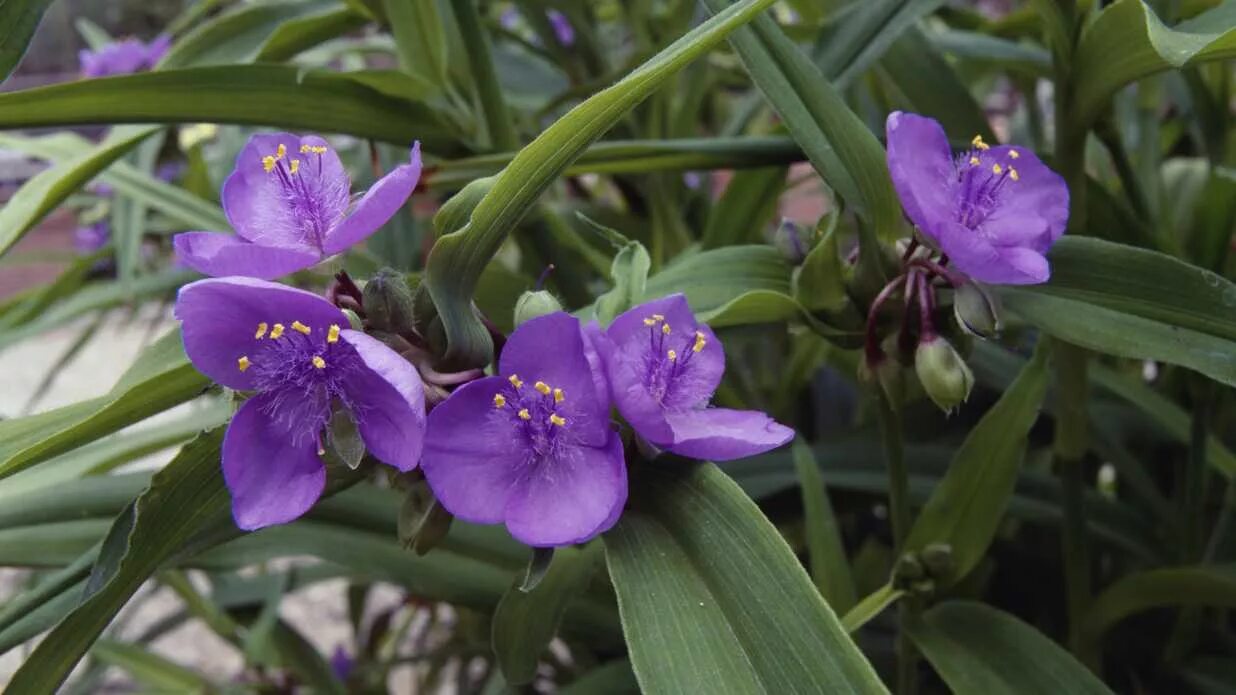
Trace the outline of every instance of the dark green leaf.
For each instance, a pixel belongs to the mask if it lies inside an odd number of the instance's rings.
[[[608,325],[616,316],[639,303],[644,296],[651,260],[646,249],[638,242],[629,242],[620,249],[614,257],[611,270],[612,289],[598,298],[595,304],[596,319],[604,326]]]
[[[616,527],[604,535],[607,557],[634,669],[644,693],[719,692],[772,693],[883,693],[885,688],[843,629],[775,528],[731,480],[711,464],[676,461],[632,468],[631,504]]]
[[[334,0],[270,0],[261,3],[240,5],[201,24],[174,44],[159,64],[159,69],[172,69],[213,65],[227,65],[250,62],[257,58],[267,40],[286,22],[320,13],[339,6]]]
[[[953,692],[992,695],[1035,695],[1046,693],[1110,695],[1111,691],[1084,666],[1048,638],[1013,616],[982,604],[964,601],[951,601],[935,606],[906,627],[914,642]]]
[[[800,436],[793,444],[793,459],[801,487],[804,511],[803,518],[811,575],[817,587],[836,614],[845,615],[857,601],[854,585],[841,536],[841,532],[828,497],[818,465],[810,448]]]
[[[47,7],[51,4],[51,0],[8,0],[0,4],[0,25],[5,29],[0,34],[0,82],[6,80],[20,62]]]
[[[736,173],[727,185],[725,192],[711,209],[701,244],[705,249],[741,244],[760,243],[764,240],[762,232],[776,213],[779,199],[785,189],[787,170],[781,167],[749,170]]]
[[[400,67],[406,72],[417,75],[439,86],[446,85],[447,70],[445,32],[436,0],[382,0],[382,5],[393,35],[400,61]]]
[[[91,650],[91,654],[102,662],[119,668],[129,674],[135,682],[155,691],[172,692],[207,692],[213,690],[212,684],[193,670],[175,663],[140,646],[108,639],[99,639]]]
[[[1236,607],[1236,565],[1218,565],[1165,568],[1157,569],[1126,575],[1096,597],[1081,622],[1080,639],[1084,645],[1097,645],[1105,632],[1120,621],[1139,612],[1159,607],[1194,606],[1216,606],[1228,608]]]

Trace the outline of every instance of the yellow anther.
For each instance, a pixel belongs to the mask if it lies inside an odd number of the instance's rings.
[[[553,389],[544,382],[542,381],[537,381],[534,385],[534,389],[543,395],[549,395]]]
[[[305,335],[310,335],[312,328],[302,323],[297,320],[292,323],[291,326],[292,329]]]
[[[324,369],[326,365],[325,360],[320,356],[315,355],[312,359],[312,362],[315,368],[320,369]]]
[[[564,391],[560,388],[556,388],[552,390],[555,403],[562,403],[565,399]]]
[[[333,324],[328,328],[327,343],[334,343],[338,342],[340,333],[340,326]]]
[[[1009,177],[1014,181],[1018,181],[1020,177],[1018,172],[1014,167],[1010,166],[1008,169],[1009,173]]]
[[[493,403],[496,408],[502,408],[506,405],[506,401],[505,397],[501,394],[495,394],[493,398]]]
[[[328,151],[328,146],[316,146],[311,148],[312,152],[316,154],[322,154]]]
[[[979,150],[984,151],[989,149],[989,145],[985,143],[981,135],[976,135],[972,140],[972,146]]]
[[[663,334],[668,335],[671,333],[671,328],[668,323],[664,323],[661,330]]]
[[[270,335],[270,339],[276,339],[280,338],[283,334],[285,329],[284,325],[280,323],[275,323],[272,328]]]
[[[692,350],[697,353],[701,351],[707,345],[707,340],[702,332],[697,331],[695,335],[695,341]]]
[[[301,144],[299,148],[299,152],[303,154],[308,153],[312,151],[312,146],[305,144]]]
[[[969,163],[973,166],[977,166],[981,163],[979,157],[975,156],[970,156]]]
[[[998,175],[1002,174],[1003,170],[999,163],[993,164],[993,165],[991,170],[993,174]]]
[[[508,379],[514,388],[518,389],[522,387],[523,381],[516,374],[512,374]]]
[[[555,413],[551,413],[549,420],[553,425],[560,426],[565,426],[566,420]]]
[[[652,318],[647,318],[643,319],[644,326],[645,325],[650,327],[656,325],[657,321]]]
[[[677,358],[677,353],[674,349],[670,349],[667,354],[668,359],[671,361],[675,361]]]
[[[281,159],[286,155],[286,148],[284,144],[279,144],[276,151],[275,158],[276,160]]]
[[[260,322],[257,327],[254,337],[256,339],[261,339],[266,333],[268,329],[268,324],[265,322]]]
[[[1011,159],[1018,159],[1020,156],[1019,152],[1016,150],[1010,150],[1008,154]]]
[[[241,356],[237,362],[239,371],[244,372],[251,366],[251,362],[247,356]]]
[[[294,159],[290,161],[289,174],[296,174],[298,171],[300,163],[300,159]]]
[[[262,164],[265,172],[270,173],[274,169],[277,160],[274,156],[268,155],[262,158]]]
[[[659,322],[665,320],[664,316],[660,314],[653,314],[652,317],[655,321]]]
[[[527,408],[519,410],[517,414],[520,419],[527,421],[531,419],[531,416]]]

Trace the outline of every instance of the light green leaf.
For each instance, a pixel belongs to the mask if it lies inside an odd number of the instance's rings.
[[[629,242],[616,253],[613,260],[611,270],[612,289],[598,298],[595,304],[595,316],[602,326],[608,325],[616,316],[639,303],[644,296],[651,260],[647,251],[640,242]]]
[[[604,535],[607,557],[632,663],[641,687],[648,694],[692,692],[795,693],[881,693],[888,692],[844,630],[774,526],[725,474],[711,464],[678,461],[632,467],[630,506],[616,527]]]
[[[1000,399],[973,428],[957,452],[943,479],[935,489],[914,524],[905,543],[907,550],[920,551],[932,543],[945,543],[951,546],[953,565],[950,576],[932,577],[939,583],[948,584],[965,577],[983,556],[995,535],[1014,490],[1029,431],[1037,418],[1049,381],[1048,352],[1045,342],[1036,349],[1035,355]]]
[[[23,185],[0,209],[0,256],[5,252],[66,198],[143,140],[159,130],[159,126],[128,126],[115,129],[104,141],[72,158],[37,174]]]
[[[1085,237],[1064,237],[1051,250],[1052,279],[1044,285],[999,288],[1005,307],[1025,320],[1070,343],[1117,356],[1165,361],[1194,369],[1224,383],[1236,384],[1236,285],[1214,273],[1157,252]]]
[[[570,601],[582,592],[591,578],[602,555],[601,542],[594,542],[582,548],[568,547],[555,549],[547,574],[530,592],[521,591],[518,578],[504,594],[495,611],[492,620],[492,645],[505,681],[513,686],[532,682],[541,656],[557,632],[558,624]]]
[[[409,101],[383,73],[342,73],[277,65],[233,65],[169,70],[73,82],[0,94],[0,129],[104,123],[192,123],[203,122],[248,124],[327,133],[344,133],[405,146],[418,138],[427,152],[445,156],[460,154],[464,149],[455,137],[455,128],[424,103]]]
[[[867,2],[850,4],[820,36],[818,60],[835,83],[843,88],[851,84],[880,58],[902,35],[922,18],[933,12],[942,4],[942,0],[868,0]]]
[[[260,3],[240,5],[201,24],[174,44],[159,64],[159,69],[166,69],[247,63],[257,58],[267,40],[286,22],[318,14],[339,6],[335,0],[269,0]]]
[[[135,363],[106,395],[36,415],[0,422],[0,479],[116,431],[128,425],[196,397],[208,387],[209,381],[192,367],[184,355],[179,331],[172,331],[141,354]]]
[[[982,604],[968,601],[948,601],[926,611],[919,620],[908,624],[906,628],[915,644],[953,692],[992,695],[1036,695],[1046,693],[1068,693],[1072,695],[1110,695],[1111,691],[1084,666],[1046,636],[1011,615]]]
[[[209,692],[215,688],[211,683],[193,670],[167,659],[139,646],[110,639],[99,639],[91,650],[91,654],[102,662],[119,668],[129,674],[135,682],[155,691],[170,692]]]
[[[446,350],[442,360],[446,367],[473,366],[488,363],[492,357],[492,341],[470,306],[479,275],[499,248],[507,235],[557,176],[594,141],[611,128],[624,114],[651,94],[671,76],[772,4],[772,0],[745,0],[692,30],[608,89],[599,92],[563,116],[515,156],[471,214],[470,222],[463,229],[440,238],[431,252],[423,285],[433,299],[445,336]]]
[[[0,5],[0,26],[4,26],[4,31],[0,33],[0,82],[5,81],[18,65],[25,53],[44,12],[51,3],[51,0],[8,0]]]
[[[1073,76],[1073,110],[1071,116],[1074,127],[1085,128],[1099,115],[1112,96],[1120,87],[1157,72],[1236,57],[1236,1],[1225,0],[1213,8],[1172,28],[1166,27],[1143,0],[1119,0],[1104,9],[1083,33],[1070,69]]]
[[[445,30],[438,8],[437,0],[382,0],[382,4],[396,44],[401,69],[443,87],[446,83],[447,73]]]
[[[256,60],[264,62],[280,62],[291,58],[301,52],[364,26],[369,21],[366,17],[350,8],[341,8],[312,14],[285,22],[278,27],[263,44]]]

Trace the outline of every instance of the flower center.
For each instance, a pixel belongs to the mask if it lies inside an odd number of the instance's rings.
[[[291,217],[291,226],[298,230],[302,241],[322,249],[325,236],[332,223],[331,216],[323,202],[326,198],[319,189],[322,176],[321,155],[329,149],[324,146],[301,145],[299,149],[302,155],[308,155],[305,160],[288,157],[286,145],[280,144],[273,155],[265,155],[261,161],[263,170],[278,181],[283,199],[283,208]]]
[[[706,336],[700,331],[696,331],[691,335],[676,338],[672,328],[663,315],[654,314],[642,320],[649,331],[649,343],[644,366],[644,383],[650,394],[659,402],[663,403],[677,381],[690,370],[693,356],[703,350],[707,343]]]
[[[990,154],[990,148],[981,137],[976,135],[969,150],[960,154],[955,162],[956,221],[971,229],[975,229],[1000,207],[1007,187],[1019,182],[1020,176],[1013,162],[1020,156],[1015,150],[1008,151],[1006,159]]]
[[[566,400],[566,394],[562,389],[538,380],[530,387],[515,373],[508,377],[509,385],[493,397],[494,408],[502,413],[525,442],[528,448],[539,458],[552,455],[562,441],[569,426],[568,420],[560,411]]]
[[[297,319],[287,324],[261,322],[256,327],[254,335],[260,345],[253,353],[237,358],[237,369],[243,372],[252,372],[256,389],[272,396],[271,414],[284,423],[289,431],[315,438],[329,417],[331,402],[337,399],[346,406],[352,407],[342,387],[356,354],[339,342],[340,326],[332,324],[326,332],[317,331]]]

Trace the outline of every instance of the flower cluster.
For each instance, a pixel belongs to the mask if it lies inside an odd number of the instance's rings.
[[[348,416],[372,458],[405,472],[419,467],[441,505],[454,516],[478,523],[504,523],[514,537],[531,546],[550,547],[582,542],[612,527],[628,497],[623,439],[610,417],[615,406],[648,447],[697,458],[725,460],[749,456],[785,444],[794,433],[762,413],[708,407],[724,371],[724,351],[710,328],[697,322],[681,294],[656,300],[621,314],[606,331],[557,309],[523,322],[506,341],[492,377],[477,370],[445,376],[354,328],[350,316],[326,298],[268,281],[360,242],[404,205],[419,176],[419,155],[380,181],[347,213],[350,183],[337,156],[322,139],[281,134],[252,137],[223,189],[223,204],[237,236],[199,231],[178,235],[174,244],[184,263],[215,276],[182,287],[175,308],[188,358],[218,384],[248,395],[229,424],[222,447],[222,463],[237,525],[249,530],[297,519],[312,506],[324,491],[327,426]],[[363,314],[366,296],[353,286],[347,302]],[[447,396],[444,386],[464,383]],[[427,389],[434,407],[427,413]]]

